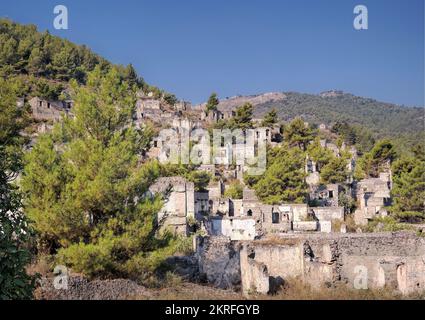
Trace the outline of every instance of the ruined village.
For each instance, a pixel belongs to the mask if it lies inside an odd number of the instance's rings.
[[[340,157],[343,152],[350,155],[347,165],[348,177],[344,183],[322,184],[320,177],[320,167],[307,153],[304,170],[308,193],[305,203],[289,203],[267,204],[261,201],[254,190],[244,183],[244,174],[248,168],[242,163],[231,163],[239,149],[236,144],[222,143],[217,153],[227,165],[203,164],[196,166],[196,171],[207,173],[212,177],[204,190],[197,190],[193,182],[182,176],[159,177],[143,197],[162,196],[163,206],[156,216],[162,227],[181,237],[192,237],[194,255],[179,259],[192,266],[186,272],[195,273],[209,285],[219,288],[239,291],[248,297],[253,294],[272,294],[288,279],[296,278],[314,287],[344,284],[351,288],[362,287],[373,289],[390,288],[405,295],[425,291],[425,238],[416,235],[423,229],[416,226],[414,232],[381,232],[378,227],[372,232],[365,232],[362,228],[374,219],[388,216],[387,207],[392,204],[391,191],[393,186],[391,164],[383,167],[376,177],[356,180],[354,174],[359,154],[355,147],[343,143],[338,146],[336,140],[320,138],[320,146],[332,152],[335,157]],[[171,105],[161,97],[154,97],[152,92],[142,93],[138,95],[134,123],[141,128],[147,123],[153,123],[158,128],[167,128],[178,135],[183,132],[192,132],[235,117],[236,107],[230,103],[233,98],[221,101],[215,110],[206,110],[206,104],[192,106],[189,102],[179,101]],[[37,127],[33,138],[37,140],[37,135],[48,131],[65,116],[73,117],[73,100],[49,101],[34,96],[29,102]],[[269,127],[257,126],[254,132],[254,140],[263,142],[269,147],[276,147],[284,143],[282,128],[279,124]],[[159,134],[153,138],[143,158],[166,161],[170,154],[169,146]],[[236,198],[226,196],[226,190],[236,182],[243,188],[242,195]],[[270,102],[277,98],[277,92],[250,98]],[[356,204],[352,213],[342,204],[341,195]],[[332,136],[328,125],[322,124],[315,129],[325,136]],[[242,153],[255,155],[256,150],[242,149]],[[253,119],[254,123],[261,123],[262,119]],[[326,95],[337,94],[329,91]]]

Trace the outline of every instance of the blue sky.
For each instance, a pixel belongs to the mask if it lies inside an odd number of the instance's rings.
[[[339,89],[359,95],[399,104],[424,106],[424,0],[226,0],[72,1],[58,1],[3,0],[0,6],[0,15],[21,23],[34,23],[41,30],[48,29],[51,33],[68,39],[79,44],[85,44],[114,63],[133,64],[146,81],[174,93],[179,97],[197,103],[205,100],[213,90],[221,97],[275,91],[293,91],[316,93],[331,89]],[[356,31],[353,27],[353,8],[359,4],[367,5],[369,12],[369,30]],[[58,4],[67,5],[69,12],[69,30],[54,30],[53,25],[53,7]]]

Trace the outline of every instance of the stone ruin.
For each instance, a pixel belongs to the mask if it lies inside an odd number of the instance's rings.
[[[51,100],[43,99],[38,97],[34,97],[28,101],[31,108],[32,113],[32,117],[36,120],[41,121],[49,121],[56,122],[62,119],[63,115],[68,115],[72,116],[71,110],[73,106],[73,100],[58,101],[60,100]]]
[[[162,195],[164,203],[163,207],[159,212],[157,218],[160,223],[166,228],[176,234],[182,234],[186,235],[189,233],[188,226],[188,219],[195,219],[195,195],[193,182],[188,182],[185,178],[176,176],[178,177],[163,177],[158,179],[149,189],[150,195]]]
[[[405,295],[417,292],[422,293],[425,289],[425,238],[416,236],[414,233],[400,232],[398,233],[349,234],[299,234],[271,240],[249,241],[232,241],[224,237],[198,237],[196,244],[196,254],[201,274],[212,284],[220,288],[241,290],[247,295],[251,293],[259,293],[266,294],[274,292],[281,284],[296,277],[315,288],[323,286],[331,287],[339,284],[343,284],[352,289],[378,289],[386,287],[397,291]]]
[[[362,180],[356,183],[355,193],[358,200],[359,206],[354,213],[354,218],[357,225],[367,225],[368,221],[378,217],[384,217],[388,215],[387,211],[385,207],[391,205],[391,194],[390,194],[392,186],[391,177],[391,173],[381,173],[379,178],[370,178]]]

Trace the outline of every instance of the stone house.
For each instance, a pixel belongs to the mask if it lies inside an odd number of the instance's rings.
[[[265,204],[258,200],[253,190],[245,188],[242,200],[218,198],[211,202],[211,213],[209,221],[210,231],[212,235],[228,236],[233,240],[251,240],[268,234],[300,232],[331,232],[331,221],[337,219],[344,220],[344,215],[343,208],[337,207],[315,208],[309,208],[307,204],[291,204],[269,205]],[[243,226],[246,226],[247,230],[243,231]]]
[[[317,206],[332,207],[337,207],[339,202],[339,194],[345,189],[339,184],[329,184],[327,185],[310,186],[309,200],[317,203]]]
[[[254,219],[245,217],[234,218],[220,217],[212,217],[207,224],[207,229],[211,235],[216,236],[223,236],[228,237],[232,240],[253,240],[256,236],[256,224]]]
[[[162,195],[164,205],[158,213],[158,223],[162,224],[162,228],[166,228],[176,234],[188,234],[188,219],[195,219],[195,196],[194,183],[186,180],[185,178],[176,176],[178,177],[160,177],[154,184],[150,186],[149,191],[152,195]]]
[[[381,173],[379,178],[370,178],[362,180],[356,183],[356,186],[354,190],[358,203],[358,207],[354,214],[354,219],[357,224],[362,225],[366,225],[368,221],[378,217],[384,217],[388,214],[385,207],[391,205],[391,174],[387,173]]]
[[[191,107],[191,103],[186,101],[179,101],[174,105],[174,109],[178,111],[188,111],[192,109]]]
[[[31,108],[33,118],[37,120],[44,121],[51,121],[55,122],[61,120],[63,115],[72,115],[71,110],[73,106],[73,101],[71,100],[60,101],[56,100],[56,101],[44,99],[38,97],[34,97],[28,101]]]
[[[210,110],[208,113],[206,110],[202,110],[201,115],[201,121],[204,121],[210,123],[215,123],[225,118],[222,112],[218,110]]]

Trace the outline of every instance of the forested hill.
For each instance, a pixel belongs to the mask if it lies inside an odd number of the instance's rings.
[[[331,125],[337,122],[346,122],[351,125],[360,125],[367,128],[378,136],[394,136],[422,132],[424,129],[424,109],[417,107],[406,107],[377,101],[373,99],[360,97],[338,91],[330,91],[318,95],[290,92],[268,94],[244,97],[237,97],[222,101],[219,106],[219,109],[223,108],[227,109],[236,107],[238,101],[251,102],[254,106],[255,117],[259,117],[275,107],[281,120],[289,120],[300,116],[306,121],[313,124],[319,124],[323,123]]]
[[[75,44],[65,39],[51,35],[48,31],[40,32],[35,25],[23,25],[0,17],[0,77],[14,81],[21,90],[22,95],[35,95],[51,99],[57,99],[70,80],[75,78],[81,85],[86,83],[88,73],[98,66],[105,72],[112,66],[118,70],[122,79],[146,92],[151,91],[157,96],[164,94],[175,99],[174,96],[154,86],[147,84],[142,77],[138,75],[132,64],[126,66],[113,64],[97,54],[92,52],[87,46]]]

